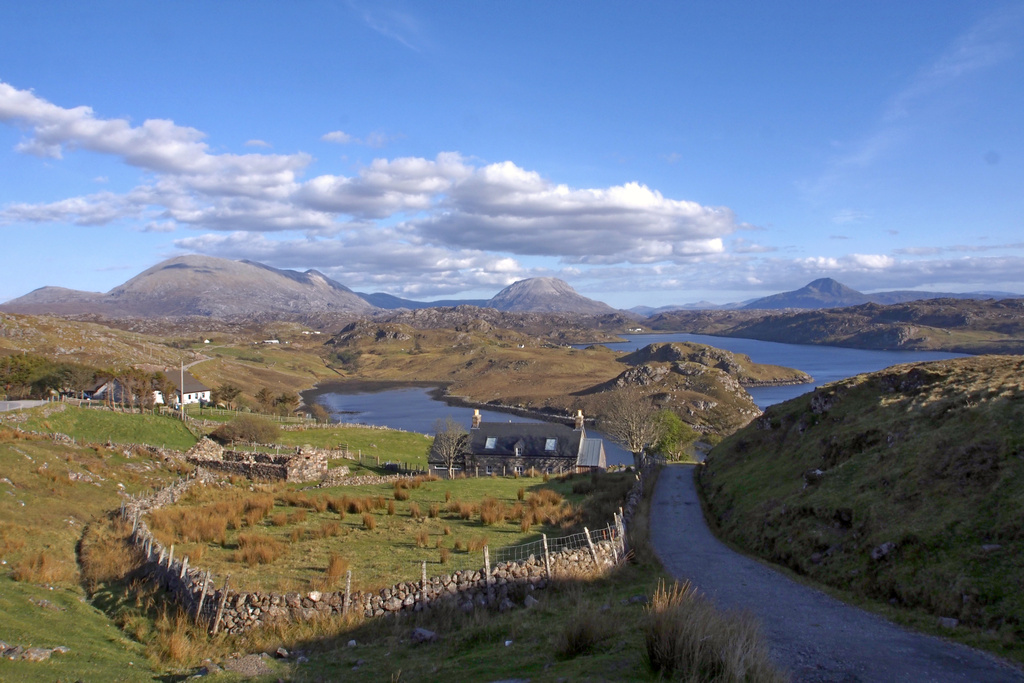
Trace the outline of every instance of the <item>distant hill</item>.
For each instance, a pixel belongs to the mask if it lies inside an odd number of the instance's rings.
[[[829,585],[879,604],[902,621],[916,615],[920,624],[948,618],[958,633],[1001,654],[1023,658],[1020,638],[999,639],[986,637],[1004,624],[1024,624],[1023,565],[1024,463],[1019,425],[1024,421],[1024,358],[980,356],[894,367],[836,382],[770,408],[759,418],[715,447],[698,473],[708,517],[720,535],[746,551],[783,566],[805,579]]]
[[[871,301],[868,296],[850,288],[830,278],[823,278],[814,281],[800,289],[756,299],[742,307],[746,309],[787,309],[791,308],[804,309],[832,308],[858,305]]]
[[[656,315],[646,321],[646,326],[653,331],[667,331],[735,337],[799,344],[815,344],[855,348],[893,350],[936,350],[969,353],[1024,353],[1024,298],[997,300],[949,299],[929,299],[886,305],[871,303],[832,309],[775,311],[750,309],[726,311],[673,311]]]
[[[250,261],[234,261],[201,255],[188,255],[161,262],[105,294],[82,292],[52,287],[42,288],[0,306],[2,310],[13,313],[40,314],[96,314],[113,317],[162,317],[197,316],[226,318],[255,315],[278,314],[300,315],[316,312],[369,314],[376,309],[344,286],[313,270],[303,272],[277,269]]]
[[[441,307],[454,307],[462,305],[479,306],[487,306],[488,299],[462,299],[440,300],[427,302],[407,299],[380,292],[370,294],[355,292],[360,298],[374,306],[386,310],[408,309],[413,310]]]
[[[932,299],[996,299],[1019,298],[1018,294],[995,291],[981,291],[961,293],[936,292],[913,290],[901,290],[864,293],[853,289],[831,278],[822,278],[813,281],[799,289],[737,303],[717,304],[702,302],[657,307],[637,306],[628,310],[648,317],[676,311],[703,310],[736,310],[828,309],[860,305],[866,303],[893,304]]]
[[[567,283],[559,279],[550,277],[524,279],[508,286],[487,302],[487,306],[502,311],[553,312],[569,312],[596,315],[616,313],[616,309],[602,302],[587,298],[579,294]]]

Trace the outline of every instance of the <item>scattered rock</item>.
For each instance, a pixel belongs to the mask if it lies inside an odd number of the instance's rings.
[[[949,617],[939,617],[938,620],[938,625],[940,628],[951,629],[957,628],[959,624],[959,620],[955,618]]]
[[[896,549],[895,543],[891,542],[885,542],[871,550],[870,555],[871,559],[875,561],[879,561],[883,559]]]
[[[531,595],[527,595],[524,600],[524,607],[529,608],[533,607],[541,603],[535,598]]]
[[[438,639],[438,635],[434,632],[427,629],[418,627],[412,630],[410,637],[411,641],[415,644],[428,643],[436,642]]]
[[[279,647],[274,654],[279,658],[285,659],[289,657],[289,653],[287,649],[283,647]]]
[[[223,668],[228,671],[234,672],[246,677],[253,677],[271,674],[272,670],[260,655],[256,654],[249,654],[237,659],[232,659],[225,663]]]
[[[347,647],[356,647],[358,642],[354,639],[352,639],[347,642]]]
[[[982,552],[989,553],[994,552],[999,550],[1003,547],[999,544],[986,544],[981,546]]]

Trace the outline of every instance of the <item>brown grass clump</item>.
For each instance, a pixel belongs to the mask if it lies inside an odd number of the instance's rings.
[[[447,564],[450,558],[450,550],[446,548],[440,548],[440,555],[439,559],[441,564]]]
[[[511,520],[518,521],[522,520],[526,513],[524,507],[521,503],[517,502],[511,509],[507,514],[507,518]]]
[[[405,487],[400,487],[396,486],[393,493],[394,500],[399,501],[405,501],[409,499],[410,495],[409,490]]]
[[[447,503],[451,501],[451,497],[452,495],[450,490],[446,490],[445,493],[445,502]]]
[[[463,502],[458,502],[457,509],[459,517],[464,520],[469,520],[473,515],[477,507],[471,503]]]
[[[232,561],[244,563],[250,566],[270,563],[286,552],[286,546],[283,542],[266,535],[251,533],[238,535],[238,549],[232,556]]]
[[[124,578],[143,563],[143,554],[133,545],[127,542],[127,537],[131,530],[129,526],[118,520],[107,524],[93,524],[88,527],[82,539],[79,556],[82,576],[90,592],[95,591],[99,584]]]
[[[462,541],[457,539],[454,542],[453,546],[454,550],[458,551],[462,551],[464,549],[464,545]]]
[[[290,536],[290,540],[293,544],[303,540],[306,534],[306,530],[300,527],[292,529]]]
[[[173,508],[155,510],[149,513],[149,525],[155,535],[166,545],[172,544],[176,541],[205,543],[209,542],[224,543],[228,526],[230,521],[227,516],[218,514],[218,504],[194,508],[177,509]],[[241,527],[241,503],[237,507],[238,518],[237,525]],[[233,505],[230,510],[236,510]]]
[[[388,505],[387,513],[390,517],[391,516],[395,515],[396,510],[395,501],[390,501]]]
[[[429,545],[429,535],[427,531],[419,531],[416,536],[416,546],[420,548],[427,548]]]
[[[361,514],[367,512],[370,508],[366,499],[346,499],[347,501],[347,507],[346,505],[347,512],[354,514]]]
[[[443,528],[443,534],[447,536],[451,534],[451,530],[450,526],[445,525]]]
[[[271,518],[271,524],[274,526],[279,527],[288,525],[289,521],[289,515],[283,511],[279,513],[275,513]]]
[[[409,511],[410,517],[415,518],[419,518],[421,515],[421,509],[417,503],[414,502],[409,504]]]
[[[189,616],[179,609],[164,609],[154,623],[155,631],[153,640],[146,649],[163,664],[184,665],[196,664],[206,653],[206,633],[201,627],[197,627]]]
[[[270,513],[274,506],[275,502],[274,494],[258,494],[247,499],[244,504],[244,510],[247,514],[251,512],[257,512],[261,513],[260,519]]]
[[[520,521],[520,530],[524,533],[529,532],[532,526],[533,522],[533,518],[532,513],[525,513],[522,517]]]
[[[328,579],[332,581],[336,581],[346,574],[349,568],[349,562],[338,554],[332,554],[328,561],[328,565],[325,572]]]
[[[517,498],[519,501],[523,501],[525,496],[525,489],[524,487],[520,487],[517,491]]]
[[[25,535],[29,532],[26,528],[12,523],[0,522],[0,556],[4,556],[11,553],[15,552],[23,547],[25,542]]]
[[[376,527],[376,521],[373,515],[367,512],[362,515],[362,520],[364,528],[368,530],[374,530]]]
[[[435,519],[439,517],[440,513],[440,505],[437,503],[431,503],[428,514],[429,518]]]
[[[379,495],[374,498],[370,499],[371,503],[371,508],[374,510],[382,510],[386,509],[388,500],[382,495]]]
[[[297,524],[305,522],[307,518],[308,514],[308,509],[298,509],[291,513],[288,517],[288,524]]]
[[[488,540],[486,536],[481,536],[474,539],[470,540],[467,546],[468,551],[475,552],[482,551],[484,547],[488,545]]]
[[[330,511],[344,515],[344,514],[348,501],[348,497],[343,497],[339,498],[335,497],[329,497],[327,500],[327,506]]]
[[[493,525],[504,521],[507,512],[505,504],[493,498],[488,497],[483,499],[480,505],[480,515],[481,523],[485,525]]]
[[[785,681],[786,677],[772,664],[756,621],[750,614],[721,613],[687,581],[669,588],[660,583],[647,610],[644,627],[646,661],[653,672],[671,678],[679,676],[691,681],[729,680]]]
[[[15,563],[11,576],[15,581],[46,584],[53,584],[73,581],[75,577],[75,570],[70,566],[53,555],[45,551],[38,551],[25,556]]]
[[[556,491],[552,489],[543,488],[535,492],[530,493],[526,500],[527,503],[530,507],[534,508],[560,505],[563,501],[563,497]]]
[[[555,635],[555,650],[560,657],[568,659],[584,654],[594,652],[601,643],[614,635],[615,631],[614,623],[607,614],[598,610],[589,602],[584,599],[580,599],[571,613]]]
[[[321,524],[317,532],[317,536],[321,538],[337,537],[340,533],[340,522],[336,521],[326,521]]]

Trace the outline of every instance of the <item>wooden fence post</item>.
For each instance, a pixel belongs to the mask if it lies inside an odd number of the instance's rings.
[[[226,575],[221,598],[212,627],[211,635],[216,635],[219,629],[220,623],[227,600],[230,575]]]
[[[489,554],[489,548],[486,544],[483,548],[485,567],[485,583],[489,585],[491,581],[491,568]]]
[[[421,586],[421,590],[425,590],[427,583],[427,573],[426,569],[427,561],[422,561]]]
[[[587,527],[584,527],[585,536],[593,558],[595,564],[595,568],[599,569],[600,566],[596,549],[592,541],[590,533]]]
[[[210,576],[210,572],[208,569],[203,576],[201,593],[195,616],[195,623],[198,624],[201,618],[203,605],[205,601],[208,583]]]
[[[343,606],[343,614],[347,614],[350,606],[351,598],[351,586],[352,572],[350,568],[347,572],[345,594],[345,598]]]
[[[181,570],[179,575],[179,579],[183,580],[187,572],[189,561],[187,554],[183,559],[182,564]]]
[[[552,578],[551,571],[550,558],[548,546],[547,538],[546,534],[542,534],[542,538],[543,544],[546,578],[550,581]]]

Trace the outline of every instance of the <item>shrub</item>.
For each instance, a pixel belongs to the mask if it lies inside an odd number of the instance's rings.
[[[362,514],[362,518],[363,526],[368,530],[374,530],[376,527],[376,522],[374,516],[368,512]]]
[[[440,511],[440,507],[438,503],[431,503],[428,514],[430,518],[435,519],[439,517]]]
[[[651,670],[659,675],[671,678],[681,674],[695,680],[736,680],[781,681],[787,680],[772,664],[757,623],[750,614],[721,613],[686,581],[667,590],[664,583],[659,584],[646,614],[644,624],[645,658]]]
[[[409,504],[409,513],[411,518],[417,518],[421,516],[421,511],[419,505],[414,502]]]
[[[265,418],[253,415],[240,415],[231,421],[217,428],[211,435],[215,439],[224,444],[235,442],[266,443],[273,443],[279,436],[280,430],[277,424]]]

